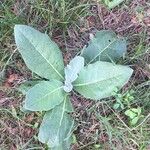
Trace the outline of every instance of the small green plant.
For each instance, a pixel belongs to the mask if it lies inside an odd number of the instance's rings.
[[[131,103],[134,99],[133,93],[135,92],[132,90],[126,92],[122,94],[120,93],[118,93],[118,89],[115,89],[113,93],[113,97],[114,96],[116,101],[115,102],[113,106],[113,107],[115,110],[119,110],[119,109],[123,110],[125,107],[130,108]]]
[[[60,150],[64,150],[69,149],[72,141],[72,135],[74,128],[74,119],[68,114],[74,111],[70,99],[70,92],[73,90],[77,92],[86,98],[94,100],[100,100],[107,97],[112,96],[113,90],[117,87],[118,90],[123,87],[128,81],[132,74],[133,70],[127,66],[117,65],[110,62],[106,62],[106,60],[110,61],[119,58],[124,52],[120,46],[124,46],[124,42],[119,44],[118,39],[115,34],[111,34],[113,33],[108,31],[103,31],[97,32],[96,37],[93,37],[89,43],[89,46],[83,49],[81,56],[77,56],[71,60],[69,64],[64,68],[63,58],[61,52],[58,47],[47,35],[40,32],[28,26],[22,25],[16,25],[14,29],[16,45],[24,60],[28,68],[41,77],[42,81],[32,82],[29,89],[22,87],[26,94],[24,105],[24,109],[31,111],[40,111],[45,113],[42,123],[40,127],[38,137],[41,142],[47,144],[51,149]],[[84,63],[84,59],[86,60],[86,64]]]
[[[132,90],[128,91],[122,94],[117,92],[119,91],[116,88],[113,93],[113,97],[114,96],[116,101],[115,102],[113,106],[114,109],[117,110],[123,110],[125,109],[124,113],[127,117],[128,115],[129,120],[129,124],[132,126],[135,126],[138,122],[143,116],[141,113],[142,113],[142,111],[140,107],[136,108],[133,108],[131,105],[132,101],[133,103],[134,97],[133,95],[134,91]]]
[[[109,8],[111,9],[117,6],[125,0],[102,0],[108,7]]]
[[[125,111],[125,115],[129,117],[130,125],[134,126],[135,125],[138,123],[139,119],[140,119],[144,116],[140,113],[142,113],[142,111],[140,107],[136,108],[131,108]]]

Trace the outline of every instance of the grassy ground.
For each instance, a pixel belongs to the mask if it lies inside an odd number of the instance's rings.
[[[76,142],[72,145],[72,149],[93,150],[149,150],[150,148],[150,92],[150,18],[150,2],[145,0],[136,0],[128,1],[117,7],[112,10],[108,10],[104,5],[95,1],[81,0],[72,0],[58,1],[54,0],[44,1],[39,0],[35,1],[34,0],[30,1],[25,0],[21,1],[17,0],[1,0],[0,3],[0,78],[0,134],[0,150],[32,150],[42,150],[46,149],[37,139],[38,127],[41,121],[42,116],[38,113],[23,113],[21,107],[24,96],[15,89],[24,81],[35,77],[31,73],[26,67],[24,63],[16,49],[13,34],[13,28],[15,24],[26,24],[34,27],[43,32],[47,32],[62,50],[65,62],[66,63],[79,52],[80,49],[88,42],[90,33],[95,33],[96,30],[106,29],[110,29],[114,31],[119,35],[127,37],[128,43],[128,52],[124,59],[120,60],[120,63],[130,65],[134,70],[133,76],[127,85],[120,92],[116,94],[114,98],[110,98],[106,101],[95,102],[86,100],[74,94],[72,96],[72,102],[75,108],[74,117],[78,125],[77,129],[74,133],[76,137]],[[130,125],[130,119],[125,115],[125,111],[131,108],[141,108],[141,115],[138,123],[134,126]],[[113,106],[118,97],[125,107],[119,110],[114,109]],[[130,99],[132,96],[132,100],[127,105],[124,101]]]

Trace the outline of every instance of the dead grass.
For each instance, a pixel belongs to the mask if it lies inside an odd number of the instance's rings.
[[[78,3],[72,3],[71,8],[75,8],[79,5],[85,5],[84,7],[80,7],[79,11],[72,16],[65,15],[64,20],[60,20],[61,17],[59,13],[55,17],[50,10],[52,5],[44,1],[39,1],[28,3],[26,0],[22,1],[12,1],[1,1],[0,20],[0,38],[0,68],[3,74],[1,74],[0,101],[0,115],[1,119],[0,124],[0,129],[1,133],[0,138],[0,148],[3,150],[38,149],[43,150],[47,148],[37,141],[38,126],[41,121],[42,114],[38,113],[24,113],[20,110],[24,96],[19,92],[16,89],[21,82],[32,78],[36,78],[26,67],[17,51],[15,51],[16,47],[14,43],[13,32],[13,25],[19,23],[24,23],[35,27],[42,31],[47,31],[63,50],[64,58],[66,64],[74,55],[78,54],[83,46],[88,43],[89,37],[89,33],[95,33],[96,30],[106,29],[110,29],[114,31],[119,35],[127,37],[128,43],[128,52],[124,59],[120,60],[120,63],[129,65],[134,69],[134,73],[130,81],[128,86],[123,88],[122,92],[132,89],[135,91],[134,98],[135,99],[131,105],[135,107],[140,106],[142,109],[143,118],[137,126],[133,127],[129,126],[129,122],[127,118],[124,114],[124,110],[120,111],[116,111],[111,107],[115,99],[111,98],[106,101],[95,102],[84,99],[78,95],[74,94],[72,96],[72,102],[76,110],[73,115],[78,125],[77,129],[74,133],[78,142],[71,147],[74,150],[80,149],[85,150],[97,149],[108,150],[131,150],[146,150],[150,149],[150,126],[150,113],[149,109],[150,105],[150,85],[149,81],[150,77],[150,55],[149,51],[150,43],[150,22],[150,8],[149,10],[150,3],[145,0],[133,0],[132,2],[128,2],[112,10],[109,10],[101,4],[96,2],[89,7],[87,7],[88,1],[78,1]],[[65,32],[66,37],[63,36]],[[68,21],[66,25],[66,20]]]

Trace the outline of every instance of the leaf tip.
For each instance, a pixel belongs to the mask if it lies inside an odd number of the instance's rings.
[[[15,35],[20,31],[21,33],[24,29],[29,28],[31,28],[29,26],[21,24],[16,24],[14,27],[14,33]]]
[[[129,76],[131,77],[133,73],[134,70],[133,69],[129,67]]]
[[[14,30],[15,42],[17,40],[17,36],[21,35],[19,33],[20,30],[21,32],[22,28],[24,25],[18,24],[17,24],[14,26]]]
[[[17,23],[14,27],[14,32],[18,31],[22,25],[18,24]]]

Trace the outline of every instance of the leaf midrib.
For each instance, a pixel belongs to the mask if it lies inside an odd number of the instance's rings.
[[[64,101],[62,110],[62,114],[60,118],[59,124],[56,135],[57,135],[55,138],[56,141],[58,136],[59,137],[59,135],[61,124],[64,116],[65,110],[66,98],[65,96]],[[47,142],[50,140],[52,141],[51,138],[52,137],[50,137]],[[52,114],[53,115],[54,115],[53,111]],[[55,141],[52,142],[55,143]],[[59,140],[59,142],[60,142],[60,141]],[[58,138],[58,139],[59,139],[59,138]]]
[[[95,57],[91,59],[93,60],[90,60],[88,64],[86,65],[88,65],[93,61],[99,56],[100,56],[101,52],[102,53],[110,47],[113,43],[117,41],[118,40],[114,40],[105,47],[95,56],[93,56]],[[99,49],[99,48],[98,47],[98,49]]]
[[[34,104],[30,105],[30,107],[34,106],[40,103],[41,101],[42,103],[42,99],[43,99],[49,95],[53,94],[54,92],[64,87],[62,86],[60,87],[59,87],[55,89],[49,93],[48,93],[45,95],[40,99],[37,100],[40,100],[36,103],[32,103]]]
[[[60,127],[61,127],[64,116],[65,112],[66,109],[64,108],[66,107],[67,95],[66,95],[64,99],[63,107],[62,110],[62,114],[60,118],[59,126],[57,132],[57,137],[59,137]],[[62,141],[65,141],[65,139],[69,138],[67,137]],[[72,130],[70,129],[68,133]],[[59,143],[61,144],[63,143],[60,143],[60,140]],[[71,126],[71,128],[72,128],[72,127]]]
[[[103,80],[99,80],[91,82],[84,83],[78,84],[74,84],[74,86],[79,87],[80,86],[84,86],[93,84],[97,84],[97,83],[106,81],[107,80],[112,80],[110,79],[116,78],[122,75],[123,74],[120,74],[114,77],[108,78]]]
[[[39,55],[40,54],[46,61],[52,68],[63,80],[65,78],[59,73],[57,69],[55,69],[53,65],[42,55],[43,54],[36,50],[36,49],[32,42],[20,31],[20,32],[29,42],[34,48],[36,51],[36,53],[37,51]],[[41,34],[42,34],[42,33],[41,32]]]

